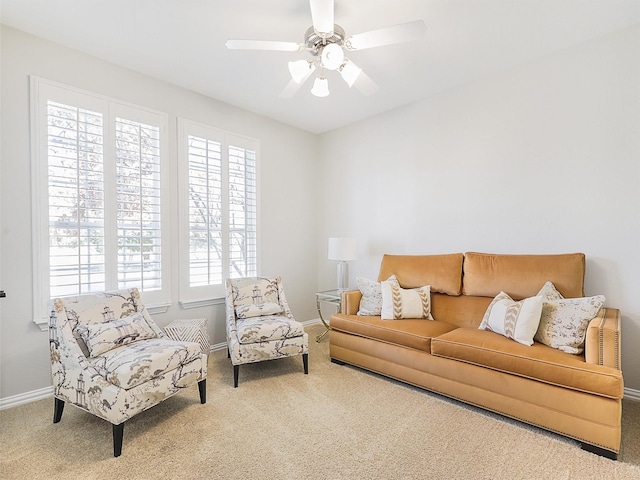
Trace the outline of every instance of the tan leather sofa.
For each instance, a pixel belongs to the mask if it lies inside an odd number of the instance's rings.
[[[340,312],[331,316],[330,353],[332,362],[351,364],[578,440],[584,449],[615,459],[620,448],[623,383],[620,361],[620,314],[618,309],[603,307],[587,328],[584,355],[571,355],[536,342],[531,346],[526,346],[492,332],[477,329],[492,298],[502,290],[516,300],[536,295],[546,281],[551,281],[565,298],[584,297],[585,257],[583,253],[555,255],[501,255],[474,253],[442,255],[408,256],[384,255],[378,279],[382,281],[394,273],[403,289],[431,285],[431,311],[435,320],[383,320],[378,316],[356,316],[361,298],[360,290],[344,292]]]

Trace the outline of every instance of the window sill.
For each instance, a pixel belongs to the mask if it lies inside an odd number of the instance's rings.
[[[225,298],[208,298],[210,299],[194,300],[187,300],[179,302],[183,309],[190,309],[208,306],[224,304],[225,302]]]

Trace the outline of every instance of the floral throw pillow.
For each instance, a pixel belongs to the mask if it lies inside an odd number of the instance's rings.
[[[486,311],[482,321],[479,327],[482,330],[488,330],[506,337],[524,345],[531,346],[539,324],[541,316],[543,299],[541,296],[531,297],[516,302],[509,295],[504,292],[500,292],[492,301]]]
[[[544,301],[551,301],[564,299],[563,295],[557,290],[555,286],[551,281],[547,281],[540,290],[537,294],[538,296],[542,296]]]
[[[361,277],[357,277],[357,285],[362,295],[357,315],[364,316],[377,316],[381,315],[382,303],[382,298],[381,283]],[[392,275],[386,280],[393,282],[398,283],[396,276]]]
[[[241,319],[248,318],[279,314],[284,310],[280,304],[272,302],[267,302],[259,304],[253,304],[241,305],[236,308],[236,316]]]
[[[586,332],[589,323],[599,312],[607,299],[602,295],[588,297],[564,299],[551,282],[547,282],[542,288],[540,292],[544,299],[541,320],[535,336],[536,341],[570,354],[579,354],[583,352]]]
[[[134,313],[132,316],[125,317],[109,322],[80,326],[76,327],[78,332],[88,348],[90,357],[95,357],[115,348],[145,339],[156,338],[155,332],[151,329],[141,313]]]
[[[382,299],[381,319],[386,320],[409,319],[428,319],[433,320],[430,311],[430,285],[412,289],[402,289],[397,282],[389,281],[381,281]]]

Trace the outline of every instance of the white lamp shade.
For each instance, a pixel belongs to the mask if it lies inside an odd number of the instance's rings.
[[[352,62],[347,60],[340,69],[340,73],[342,77],[348,85],[350,87],[352,87],[362,70]]]
[[[355,238],[332,237],[328,241],[328,259],[331,260],[346,261],[357,260],[357,243]]]
[[[316,78],[314,85],[311,91],[312,94],[318,97],[325,97],[329,95],[328,80],[323,76],[321,76]]]
[[[292,61],[288,62],[288,68],[293,80],[297,83],[299,83],[315,70],[315,65],[312,63],[305,60],[299,60],[297,61]]]
[[[342,64],[344,60],[344,53],[341,47],[334,43],[330,43],[324,47],[322,51],[321,58],[322,66],[330,70],[335,70],[339,68]]]

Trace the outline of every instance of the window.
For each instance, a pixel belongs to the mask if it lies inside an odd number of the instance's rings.
[[[93,111],[52,101],[47,101],[47,179],[48,195],[43,197],[48,198],[48,245],[49,271],[48,276],[49,298],[105,290],[105,275],[104,190],[104,135],[103,115]]]
[[[163,181],[166,175],[162,175],[165,152],[166,115],[32,77],[32,111],[34,235],[34,294],[36,322],[47,316],[46,305],[49,298],[131,287],[136,287],[145,292],[145,301],[151,304],[168,303],[167,277],[167,226],[161,222]]]
[[[257,156],[260,142],[183,119],[179,119],[180,211],[180,229],[182,249],[180,298],[183,307],[196,306],[224,296],[224,279],[257,275]]]
[[[162,242],[161,215],[160,154],[160,127],[116,117],[115,126],[116,152],[116,183],[118,270],[118,288],[139,287],[142,291],[159,290],[162,286],[162,264],[161,246]]]

